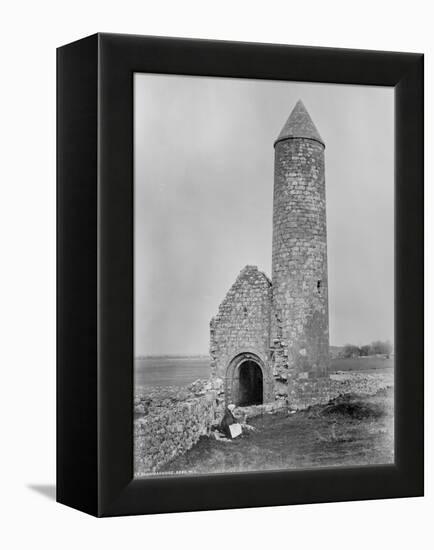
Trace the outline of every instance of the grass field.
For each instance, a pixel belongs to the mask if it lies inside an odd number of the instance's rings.
[[[366,357],[356,358],[334,359],[331,361],[330,370],[331,372],[340,371],[361,371],[390,369],[394,367],[394,359],[385,359],[381,357],[373,356]]]
[[[249,422],[255,429],[244,434],[235,440],[217,441],[212,438],[201,438],[197,444],[184,455],[175,459],[164,466],[161,472],[215,473],[237,471],[252,471],[341,466],[352,466],[393,463],[394,458],[393,405],[393,387],[369,397],[356,395],[340,397],[325,405],[318,405],[291,415],[284,413],[270,414],[255,418]]]

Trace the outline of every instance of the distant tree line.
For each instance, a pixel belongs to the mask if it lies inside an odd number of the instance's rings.
[[[390,355],[393,349],[392,344],[388,341],[375,341],[370,344],[364,345],[360,347],[352,344],[348,344],[344,346],[342,353],[342,357],[346,358],[357,357],[361,357],[375,355]]]

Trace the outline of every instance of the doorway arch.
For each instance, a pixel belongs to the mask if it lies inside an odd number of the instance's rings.
[[[261,368],[255,361],[249,360],[242,362],[239,368],[238,401],[237,405],[242,406],[255,405],[263,403],[263,376]]]
[[[265,400],[264,398],[266,381],[264,378],[264,368],[261,360],[255,354],[249,353],[242,353],[234,358],[229,365],[226,374],[226,388],[227,404],[232,403],[238,406],[245,406],[262,404]]]

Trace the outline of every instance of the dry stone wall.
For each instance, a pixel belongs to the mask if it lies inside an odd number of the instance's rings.
[[[385,373],[348,373],[334,374],[329,377],[324,377],[305,379],[300,379],[289,388],[288,397],[288,406],[292,409],[304,409],[312,405],[323,404],[327,403],[332,399],[344,394],[373,395],[380,390],[394,386],[394,375],[392,371]]]
[[[134,426],[134,446],[135,474],[139,476],[157,472],[162,466],[174,458],[183,454],[195,444],[201,436],[209,435],[212,426],[219,423],[223,415],[224,407],[223,385],[219,381],[199,380],[189,386],[179,388],[173,387],[157,388],[137,387],[135,392],[134,411],[135,415]]]

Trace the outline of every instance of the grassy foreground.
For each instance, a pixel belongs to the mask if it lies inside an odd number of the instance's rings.
[[[255,418],[248,423],[256,429],[243,434],[235,440],[225,441],[217,441],[212,438],[201,438],[198,443],[183,456],[178,457],[164,466],[160,472],[207,473],[214,473],[236,471],[255,471],[300,468],[341,466],[353,466],[394,463],[393,400],[393,388],[389,388],[371,396],[350,394],[336,398],[326,405],[318,405],[293,414],[284,413],[270,414]]]

